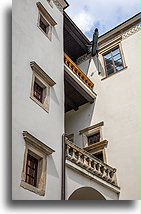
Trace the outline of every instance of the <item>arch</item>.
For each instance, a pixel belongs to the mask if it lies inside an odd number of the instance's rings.
[[[96,190],[90,187],[82,187],[78,189],[73,192],[70,196],[68,200],[106,200],[102,194]]]

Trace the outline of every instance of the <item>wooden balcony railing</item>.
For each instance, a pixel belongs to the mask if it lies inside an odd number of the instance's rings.
[[[116,169],[111,167],[98,159],[94,157],[90,154],[84,150],[72,143],[66,138],[65,142],[66,146],[66,159],[72,162],[73,162],[86,170],[91,173],[112,184],[116,186],[117,187],[116,173]]]
[[[64,62],[78,77],[92,90],[94,86],[94,84],[83,72],[82,70],[81,72],[81,69],[66,55],[68,54],[64,54]]]

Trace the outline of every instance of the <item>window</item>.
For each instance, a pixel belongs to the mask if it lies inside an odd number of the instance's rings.
[[[41,23],[39,25],[40,27],[49,38],[49,31],[52,31],[50,29],[50,25],[48,23],[43,17],[40,13],[40,19],[39,23]]]
[[[36,187],[37,185],[37,176],[38,164],[38,160],[29,154],[28,154],[27,158],[26,169],[26,177],[25,182],[27,182],[27,183],[32,185]]]
[[[52,36],[52,29],[57,23],[55,21],[45,8],[40,2],[38,2],[36,3],[39,10],[39,14],[38,21],[37,25],[42,32],[46,35],[49,40],[51,40]],[[47,2],[52,6],[53,6],[52,1],[53,0]]]
[[[95,143],[100,142],[100,131],[97,132],[92,135],[88,136],[88,145],[94,144]]]
[[[43,101],[42,97],[43,99],[43,89],[35,80],[34,85],[34,97],[42,103]]]
[[[31,89],[30,98],[34,101],[41,107],[46,111],[49,112],[50,94],[50,88],[56,84],[40,67],[40,66],[36,64],[38,63],[32,62],[30,64],[33,71],[32,80]]]
[[[105,68],[107,76],[108,75],[110,75],[118,71],[119,71],[124,68],[122,59],[121,54],[119,47],[116,48],[107,53],[103,55],[104,59]]]
[[[103,156],[103,151],[96,153],[93,154],[93,156],[102,161],[104,161],[104,156],[103,158],[104,154]]]
[[[54,151],[49,147],[27,132],[25,131],[24,130],[23,135],[25,142],[25,150],[23,166],[21,182],[21,187],[40,195],[43,196],[45,195],[46,179],[47,160],[47,156],[52,154]]]
[[[107,147],[108,142],[107,140],[103,140],[102,131],[102,127],[104,124],[104,122],[101,122],[94,125],[84,129],[80,131],[80,134],[82,134],[82,138],[84,150],[85,150],[95,157],[102,161],[106,163],[107,162],[106,157],[105,147]]]

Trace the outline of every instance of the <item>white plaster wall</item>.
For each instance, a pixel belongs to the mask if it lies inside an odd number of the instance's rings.
[[[66,199],[67,201],[72,194],[72,193],[80,188],[85,187],[90,187],[94,189],[99,192],[99,193],[103,195],[103,197],[107,200],[118,200],[118,193],[115,192],[107,187],[102,185],[91,179],[90,179],[82,174],[76,171],[75,170],[68,167],[66,167]]]
[[[61,194],[61,149],[62,135],[64,132],[64,87],[63,85],[64,77],[63,46],[63,17],[61,13],[54,4],[52,9],[46,0],[39,0],[58,24],[53,29],[52,38],[51,42],[41,31],[37,26],[38,13],[38,9],[36,5],[37,0],[13,0],[13,19],[12,23],[13,27],[13,57],[12,61],[13,65],[12,88],[12,110],[13,114],[12,143],[13,152],[12,161],[13,170],[12,181],[12,198],[16,200],[60,200]],[[50,147],[55,150],[55,153],[48,157],[47,162],[47,174],[46,193],[44,197],[36,195],[36,194],[24,189],[20,187],[22,167],[23,167],[24,149],[24,141],[21,133],[26,130],[27,131]],[[32,75],[32,71],[30,65],[30,61],[36,61],[41,67],[57,84],[51,88],[50,103],[50,107],[49,114],[38,105],[30,99],[30,95]]]
[[[78,134],[80,130],[87,127],[102,121],[104,121],[103,134],[103,138],[109,140],[108,146],[106,150],[107,154],[108,164],[113,167],[117,168],[118,182],[119,186],[121,187],[120,200],[139,200],[139,153],[140,149],[139,144],[139,31],[131,36],[122,41],[122,47],[127,67],[128,68],[102,81],[101,80],[102,77],[97,75],[98,73],[94,62],[92,59],[91,61],[88,74],[91,78],[95,85],[94,90],[97,94],[96,100],[94,104],[87,104],[81,107],[77,112],[71,111],[66,114],[66,133],[70,134],[73,133],[75,134],[75,140],[78,145],[82,147],[82,136]],[[94,72],[93,76],[90,75]]]

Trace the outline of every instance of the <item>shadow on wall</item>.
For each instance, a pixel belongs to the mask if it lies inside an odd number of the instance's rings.
[[[91,124],[92,118],[94,114],[95,105],[96,99],[93,104],[88,103],[81,106],[78,111],[73,111],[75,110],[70,111],[65,114],[65,133],[68,134],[68,135],[73,133],[75,138],[76,139],[74,139],[77,145],[81,147],[82,145],[81,137],[79,133],[79,131],[90,126]]]
[[[105,72],[102,65],[100,59],[99,61],[99,57],[96,56],[92,58],[91,57],[90,64],[92,59],[94,62],[94,64],[99,75],[101,75],[103,78],[105,76]],[[90,66],[90,65],[89,64],[89,66]]]

